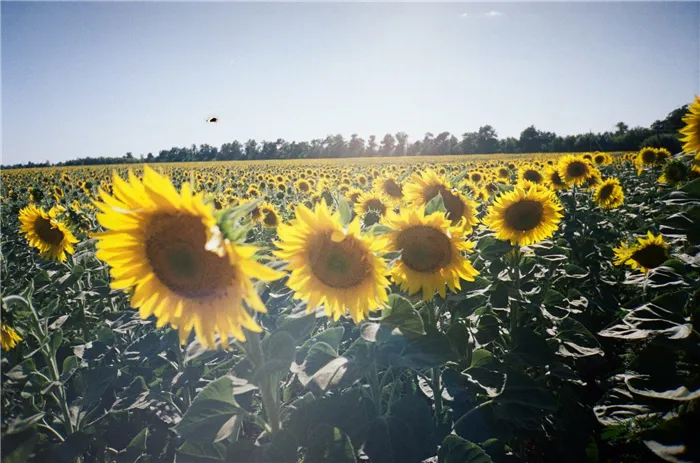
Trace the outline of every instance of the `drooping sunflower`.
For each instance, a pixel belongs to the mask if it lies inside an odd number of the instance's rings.
[[[5,351],[11,350],[13,348],[22,340],[21,336],[10,326],[4,323],[0,324],[0,347]]]
[[[328,316],[336,320],[348,312],[355,323],[359,323],[367,317],[370,311],[378,310],[388,298],[386,289],[389,283],[386,277],[387,265],[377,253],[382,246],[379,240],[372,241],[360,235],[360,223],[357,217],[343,230],[338,212],[332,213],[326,204],[320,202],[313,211],[301,204],[295,210],[295,219],[278,227],[280,241],[276,243],[280,250],[274,254],[290,263],[287,268],[292,271],[286,286],[295,291],[295,298],[307,301],[307,312],[323,305]]]
[[[683,143],[683,150],[685,153],[700,152],[700,97],[696,96],[694,100],[688,107],[688,111],[683,118],[685,125],[679,132],[684,136],[680,139]]]
[[[487,214],[483,221],[488,227],[496,233],[496,238],[523,246],[539,242],[552,236],[557,229],[562,216],[561,212],[562,206],[552,192],[542,187],[533,186],[527,189],[517,186],[513,190],[499,195],[488,209]]]
[[[168,179],[145,166],[143,182],[130,172],[128,182],[113,174],[114,197],[100,190],[101,202],[94,203],[101,212],[96,217],[106,231],[95,235],[98,239],[96,256],[110,265],[111,285],[113,289],[131,289],[131,303],[144,320],[153,314],[157,319],[157,328],[169,324],[179,330],[180,341],[184,343],[193,328],[201,343],[210,347],[215,346],[215,335],[219,334],[222,346],[227,349],[229,333],[241,341],[245,340],[244,328],[254,332],[262,331],[244,305],[258,312],[267,312],[250,279],[269,281],[279,278],[281,274],[257,262],[254,258],[257,247],[236,245],[221,236],[211,206],[205,204],[201,193],[194,195],[188,183],[184,184],[179,194]]]
[[[559,177],[568,185],[582,185],[593,173],[594,169],[590,162],[582,156],[576,155],[568,155],[561,157],[558,163]]]
[[[29,205],[19,211],[19,219],[22,224],[20,230],[24,234],[30,245],[38,250],[42,258],[61,262],[65,261],[68,254],[74,254],[74,249],[73,244],[79,242],[65,224],[58,220],[56,216],[59,210],[55,207],[51,208],[47,214],[44,210],[33,205]]]
[[[661,266],[666,261],[670,258],[669,247],[661,234],[655,235],[648,231],[646,237],[637,238],[637,243],[633,246],[629,246],[623,242],[619,248],[613,248],[615,256],[614,264],[619,265],[627,265],[634,269],[639,268],[641,272],[646,273],[651,269]]]
[[[624,198],[624,192],[618,179],[614,178],[608,178],[601,183],[596,189],[593,195],[593,202],[603,209],[614,209],[622,205]]]
[[[391,279],[411,295],[421,290],[423,300],[432,299],[436,290],[444,299],[447,286],[454,293],[461,289],[460,280],[472,281],[479,273],[462,253],[473,250],[474,242],[466,240],[465,226],[463,222],[454,227],[445,214],[436,212],[427,216],[423,206],[403,211],[399,214],[391,212],[383,221],[395,231],[384,235],[385,244],[384,249],[388,252],[399,252],[400,256],[393,264],[391,270]]]

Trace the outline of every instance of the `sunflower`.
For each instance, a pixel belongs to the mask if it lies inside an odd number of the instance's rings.
[[[566,155],[559,160],[558,165],[559,177],[568,185],[582,185],[593,173],[593,168],[589,161],[584,158],[585,157],[574,155]]]
[[[453,227],[444,213],[434,213],[426,216],[423,206],[403,211],[399,214],[392,213],[387,216],[384,222],[395,231],[383,236],[385,241],[384,249],[389,252],[399,252],[400,256],[393,264],[391,271],[391,279],[411,296],[422,289],[422,300],[432,299],[436,290],[444,299],[447,285],[453,293],[461,289],[460,280],[472,281],[479,273],[462,253],[473,249],[474,243],[465,239],[465,227],[463,223]]]
[[[541,172],[540,174],[539,169],[532,166],[528,166],[520,170],[519,179],[522,180],[526,180],[538,184],[543,184],[546,178]]]
[[[487,214],[483,221],[488,227],[496,233],[496,238],[503,240],[508,240],[513,244],[518,244],[523,246],[535,243],[548,238],[555,232],[562,217],[561,211],[562,207],[552,192],[542,187],[531,186],[528,190],[517,186],[511,191],[499,195],[488,209]]]
[[[288,267],[291,271],[287,286],[293,290],[296,298],[307,302],[307,313],[323,304],[327,315],[337,320],[348,311],[354,322],[358,323],[365,319],[370,311],[374,311],[381,307],[388,299],[386,288],[389,283],[386,277],[387,269],[385,261],[375,253],[381,248],[381,243],[361,236],[359,218],[355,218],[344,231],[340,221],[339,212],[332,213],[324,203],[318,203],[313,211],[302,205],[296,206],[294,219],[288,224],[282,224],[277,228],[280,241],[275,244],[281,249],[274,254],[290,263]]]
[[[402,185],[393,176],[389,175],[374,182],[374,187],[375,193],[381,194],[389,200],[392,204],[399,205],[401,204],[404,195]]]
[[[0,347],[6,351],[10,350],[16,346],[22,339],[16,331],[10,326],[4,323],[0,324]]]
[[[180,342],[184,343],[193,328],[201,343],[209,347],[215,346],[215,335],[219,333],[222,346],[228,348],[227,336],[231,334],[241,341],[245,340],[244,328],[254,332],[262,331],[243,304],[258,312],[267,312],[255,289],[250,278],[271,281],[280,278],[280,274],[256,262],[253,257],[257,249],[252,246],[239,246],[223,238],[216,224],[211,206],[204,203],[202,194],[193,194],[188,182],[184,184],[179,195],[168,178],[160,175],[148,167],[144,167],[144,178],[141,182],[131,171],[127,182],[114,173],[114,197],[100,190],[101,202],[94,203],[102,213],[97,214],[98,221],[107,231],[95,235],[98,239],[96,256],[110,265],[113,279],[111,286],[115,289],[132,289],[131,302],[143,319],[155,314],[157,328],[168,324],[179,329]]]
[[[511,172],[509,168],[507,167],[499,167],[497,171],[497,175],[499,179],[503,180],[507,180],[510,178]]]
[[[279,214],[277,210],[274,205],[266,202],[260,205],[259,209],[261,213],[261,222],[265,228],[274,228],[278,226],[281,221]]]
[[[685,153],[700,152],[700,97],[695,96],[694,102],[689,105],[688,111],[683,118],[685,125],[679,132],[684,136],[680,139],[683,143],[683,150]]]
[[[358,199],[364,192],[364,191],[358,188],[352,187],[346,192],[345,193],[345,198],[350,202],[353,204],[357,203]]]
[[[559,191],[567,188],[566,183],[562,179],[557,168],[553,166],[548,166],[545,172],[545,184],[551,189],[555,191]]]
[[[624,243],[618,248],[613,248],[615,256],[614,265],[627,265],[634,269],[639,268],[644,274],[649,270],[660,266],[670,258],[669,247],[661,234],[655,236],[649,231],[644,238],[637,238],[638,243],[631,247]]]
[[[415,206],[424,206],[439,194],[442,196],[444,205],[448,216],[455,226],[460,220],[464,220],[470,227],[477,223],[476,214],[476,210],[477,204],[452,187],[445,177],[437,174],[434,170],[429,170],[419,174],[413,174],[411,178],[411,182],[404,186],[404,190],[406,201],[411,203]]]
[[[663,171],[662,175],[658,179],[658,183],[667,183],[673,185],[675,185],[687,179],[690,173],[688,168],[685,163],[678,161],[671,161],[665,165]]]
[[[647,165],[653,165],[656,161],[656,156],[657,150],[652,147],[643,147],[639,152],[635,160],[636,164],[641,167]]]
[[[51,208],[47,214],[44,210],[33,205],[29,205],[19,211],[19,219],[22,225],[20,229],[24,234],[30,245],[38,249],[42,258],[62,262],[66,260],[68,254],[74,254],[74,249],[73,244],[79,242],[65,224],[59,221],[56,216],[58,212],[57,207]]]
[[[594,154],[593,159],[594,163],[599,166],[605,166],[611,163],[612,162],[612,158],[609,154],[605,153],[601,153],[599,152]]]
[[[358,197],[354,207],[356,213],[361,217],[372,211],[377,212],[380,216],[384,216],[390,208],[388,205],[389,201],[384,194],[373,192],[368,192],[362,194]]]
[[[614,209],[622,205],[624,198],[624,193],[622,188],[618,179],[614,178],[608,178],[601,183],[596,189],[593,195],[593,201],[599,206],[604,209]]]

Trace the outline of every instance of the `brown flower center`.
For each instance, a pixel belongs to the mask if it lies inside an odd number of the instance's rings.
[[[64,236],[63,232],[58,228],[53,226],[50,221],[42,217],[38,217],[34,223],[34,231],[42,241],[53,246],[59,246],[63,240]]]
[[[611,197],[614,190],[614,185],[610,184],[605,184],[599,191],[599,195],[598,195],[601,200],[606,200]]]
[[[374,211],[378,211],[381,216],[385,215],[387,208],[380,200],[375,198],[371,198],[364,203],[364,212]]]
[[[402,198],[403,196],[402,188],[393,178],[385,180],[383,185],[385,193],[390,196],[394,198]]]
[[[318,280],[329,287],[343,289],[356,287],[366,280],[371,272],[371,268],[367,258],[367,251],[362,243],[353,236],[346,236],[341,242],[336,242],[331,239],[330,232],[316,235],[309,243],[309,259],[311,271]]]
[[[540,173],[535,170],[531,169],[529,169],[524,172],[523,177],[525,179],[538,184],[542,182],[543,181],[543,177]]]
[[[426,204],[439,194],[442,196],[444,205],[447,212],[447,217],[450,218],[453,224],[458,222],[461,218],[464,212],[464,205],[459,197],[455,195],[443,185],[431,185],[424,190],[423,195],[423,199]]]
[[[265,210],[264,212],[265,216],[263,220],[265,225],[270,226],[268,227],[273,227],[277,226],[278,222],[278,220],[277,216],[273,211],[269,210]]]
[[[505,222],[509,227],[518,231],[528,231],[533,229],[541,223],[544,213],[543,205],[537,201],[529,199],[525,199],[517,202],[508,207],[505,212]]]
[[[152,216],[147,227],[145,253],[154,273],[160,282],[172,291],[182,297],[195,298],[209,297],[224,294],[235,278],[236,274],[227,257],[222,257],[205,249],[207,239],[205,226],[199,217],[191,215],[172,213],[163,213]]]
[[[655,244],[651,244],[643,247],[644,248],[639,249],[632,254],[631,258],[637,262],[642,266],[646,268],[655,268],[663,264],[669,257],[667,250],[662,246]]]
[[[425,225],[416,225],[408,228],[400,232],[398,236],[398,246],[401,250],[403,263],[413,270],[418,272],[427,273],[432,273],[446,266],[450,263],[452,255],[452,250],[449,238],[441,231]]]
[[[567,169],[567,175],[572,178],[579,178],[585,176],[588,172],[588,168],[587,164],[581,161],[573,161],[568,164]]]

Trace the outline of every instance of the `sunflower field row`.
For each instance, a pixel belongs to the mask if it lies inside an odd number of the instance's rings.
[[[535,154],[350,161],[169,164],[150,166],[27,169],[2,172],[2,462],[363,462],[601,462],[700,461],[697,433],[700,418],[700,161],[690,113],[685,155],[651,147],[634,153]]]

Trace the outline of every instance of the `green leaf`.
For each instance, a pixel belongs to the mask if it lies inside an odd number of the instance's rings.
[[[426,216],[431,214],[437,212],[445,213],[446,211],[442,195],[439,193],[428,202],[425,208],[425,214]]]
[[[61,329],[57,329],[52,337],[51,346],[51,350],[53,354],[54,356],[60,347],[63,341],[63,333]]]
[[[405,347],[396,362],[401,366],[405,366],[410,368],[419,369],[439,367],[449,361],[454,360],[454,356],[450,342],[446,335],[438,333],[430,333],[430,334],[416,338]]]
[[[564,267],[566,275],[570,278],[579,279],[584,278],[588,276],[589,272],[580,267],[573,264],[568,264]]]
[[[352,218],[352,211],[348,202],[343,196],[338,196],[338,209],[340,216],[341,224],[345,227],[351,222]]]
[[[498,240],[490,236],[486,236],[479,239],[476,248],[483,259],[490,261],[500,258],[513,249],[509,242]]]
[[[32,427],[41,420],[46,414],[45,412],[41,412],[30,416],[26,418],[17,418],[9,422],[7,429],[7,434],[16,434],[26,430]]]
[[[264,447],[262,453],[262,461],[266,462],[293,463],[297,463],[297,449],[298,447],[294,435],[290,432],[283,429],[278,432],[272,437],[271,442]]]
[[[233,380],[229,377],[222,377],[210,383],[197,395],[181,420],[174,429],[179,435],[188,440],[207,443],[213,443],[219,431],[233,416],[242,412],[242,410],[233,398]]]
[[[700,198],[700,177],[686,184],[679,190],[686,193],[693,198]]]
[[[25,379],[34,372],[36,371],[36,366],[33,360],[31,358],[23,361],[9,370],[6,374],[6,376],[13,380],[19,381]]]
[[[395,312],[406,313],[410,313],[414,308],[412,304],[405,298],[397,294],[393,293],[389,295],[389,299],[385,306],[382,310],[382,319],[390,315]]]
[[[88,371],[84,374],[85,389],[86,393],[79,402],[84,408],[100,400],[102,396],[105,392],[118,377],[118,369],[115,367],[97,367],[96,369]]]
[[[562,321],[558,327],[558,333],[553,339],[559,340],[559,347],[558,354],[564,357],[582,358],[596,355],[603,356],[604,352],[594,335],[589,331],[580,323],[569,317]]]
[[[492,461],[489,455],[485,453],[483,449],[477,445],[467,440],[455,435],[449,435],[443,441],[438,452],[438,463],[491,463]]]
[[[484,349],[477,349],[473,351],[472,356],[471,367],[481,367],[486,365],[492,361],[493,357],[492,353]]]
[[[388,306],[383,310],[381,324],[398,334],[402,334],[408,336],[413,336],[425,334],[424,326],[422,318],[419,312],[413,308],[409,301],[398,295],[390,295]]]
[[[276,325],[278,329],[288,332],[296,340],[301,340],[310,334],[316,325],[316,319],[314,314],[306,314],[302,313],[297,315],[288,315],[284,314],[279,316],[276,321]]]
[[[375,418],[375,407],[371,400],[365,397],[363,391],[357,389],[353,389],[348,392],[335,394],[329,397],[318,399],[302,405],[293,411],[288,422],[287,429],[295,435],[298,443],[302,446],[307,446],[311,432],[317,427],[323,424],[338,428],[348,434],[355,448],[359,448],[364,443],[370,423]]]
[[[74,373],[78,370],[79,366],[79,362],[76,356],[69,356],[64,359],[62,367],[61,375],[59,380],[64,383],[70,379]]]
[[[322,342],[328,345],[336,353],[336,355],[345,332],[345,328],[341,326],[335,326],[322,331],[322,332],[314,336],[304,343],[296,352],[296,362],[299,363],[303,362],[310,349],[317,343]]]
[[[136,450],[145,451],[147,450],[147,442],[149,434],[148,428],[145,428],[131,440],[127,447],[127,448]]]
[[[226,453],[226,446],[223,442],[213,443],[194,442],[189,440],[177,449],[176,454],[175,463],[210,463],[220,461],[225,461]]]
[[[262,341],[262,345],[266,360],[279,360],[280,362],[291,364],[294,359],[295,349],[295,339],[289,332],[283,331],[276,331]]]
[[[327,425],[321,425],[312,432],[303,462],[306,463],[356,463],[354,448],[348,436],[342,431],[336,427],[332,427]]]

